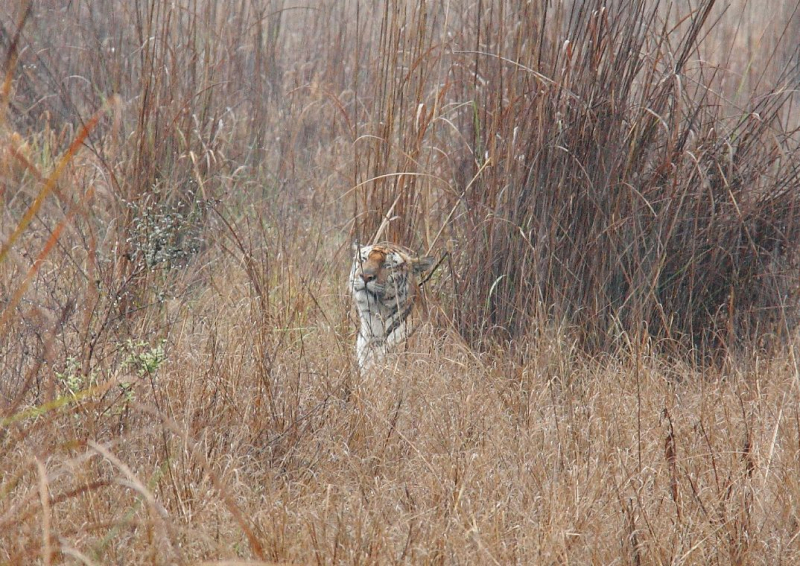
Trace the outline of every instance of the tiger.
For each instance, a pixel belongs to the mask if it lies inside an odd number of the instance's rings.
[[[354,256],[349,277],[349,286],[360,323],[356,345],[356,356],[359,369],[363,371],[370,369],[388,353],[407,340],[414,331],[411,316],[417,304],[421,302],[420,276],[432,268],[435,259],[431,256],[417,257],[408,249],[395,244],[383,242],[378,244],[363,246],[353,245]]]

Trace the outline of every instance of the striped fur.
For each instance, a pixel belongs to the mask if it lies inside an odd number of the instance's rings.
[[[433,257],[417,258],[407,249],[389,242],[354,248],[354,258],[349,277],[349,285],[359,318],[360,327],[356,347],[356,352],[359,368],[363,370],[369,369],[387,353],[406,340],[412,333],[411,315],[420,296],[418,276],[431,268],[433,264]]]

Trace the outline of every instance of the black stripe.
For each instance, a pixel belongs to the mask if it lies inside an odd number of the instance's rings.
[[[409,315],[413,307],[413,302],[402,312],[401,316],[396,318],[385,331],[385,336],[388,338],[394,331],[398,329],[400,325],[404,322]]]

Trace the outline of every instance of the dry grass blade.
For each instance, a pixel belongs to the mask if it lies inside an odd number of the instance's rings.
[[[265,551],[251,524],[229,493],[208,461],[203,457],[202,453],[193,448],[192,452],[199,461],[205,472],[211,480],[214,487],[222,498],[227,509],[235,519],[238,525],[246,537],[253,553],[261,559],[265,558]],[[164,416],[160,414],[154,414],[153,416],[160,419],[165,427],[169,428],[173,433],[181,437],[185,444],[191,445],[192,441],[183,430]],[[146,412],[153,412],[146,408],[142,408]]]
[[[15,311],[16,307],[21,300],[27,290],[30,283],[50,253],[57,244],[63,230],[73,219],[77,208],[73,208],[59,224],[55,228],[37,257],[16,289],[7,303],[5,308],[0,315],[0,340],[4,339],[9,326],[8,324]],[[91,197],[93,191],[90,189],[82,197],[76,207],[82,207]]]
[[[53,553],[51,537],[52,537],[51,528],[52,516],[50,506],[50,497],[48,485],[46,469],[42,461],[37,458],[36,463],[39,476],[39,488],[40,500],[42,508],[42,525],[41,529],[42,533],[42,563],[49,566],[53,560]]]
[[[42,206],[66,168],[98,123],[105,110],[95,114],[82,128],[58,163],[53,171],[45,180],[35,199],[25,212],[15,228],[0,248],[0,264],[4,261],[9,251],[19,237],[28,226]]]
[[[179,562],[183,562],[176,534],[169,519],[169,514],[150,490],[140,481],[132,470],[105,447],[93,441],[88,441],[88,446],[107,460],[124,475],[125,480],[118,480],[118,484],[135,490],[146,502],[148,507],[151,511],[150,517],[153,522],[158,524],[160,528],[155,528],[152,532],[165,534],[170,549]]]
[[[11,92],[12,84],[18,60],[18,54],[21,35],[26,22],[31,14],[33,2],[27,1],[22,6],[18,23],[17,23],[14,35],[8,47],[4,64],[4,78],[2,88],[0,91],[0,127],[4,126],[6,122],[6,111],[9,105],[9,100]]]

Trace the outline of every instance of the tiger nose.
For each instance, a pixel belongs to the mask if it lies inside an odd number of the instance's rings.
[[[365,284],[375,279],[375,274],[362,272],[360,275]]]

